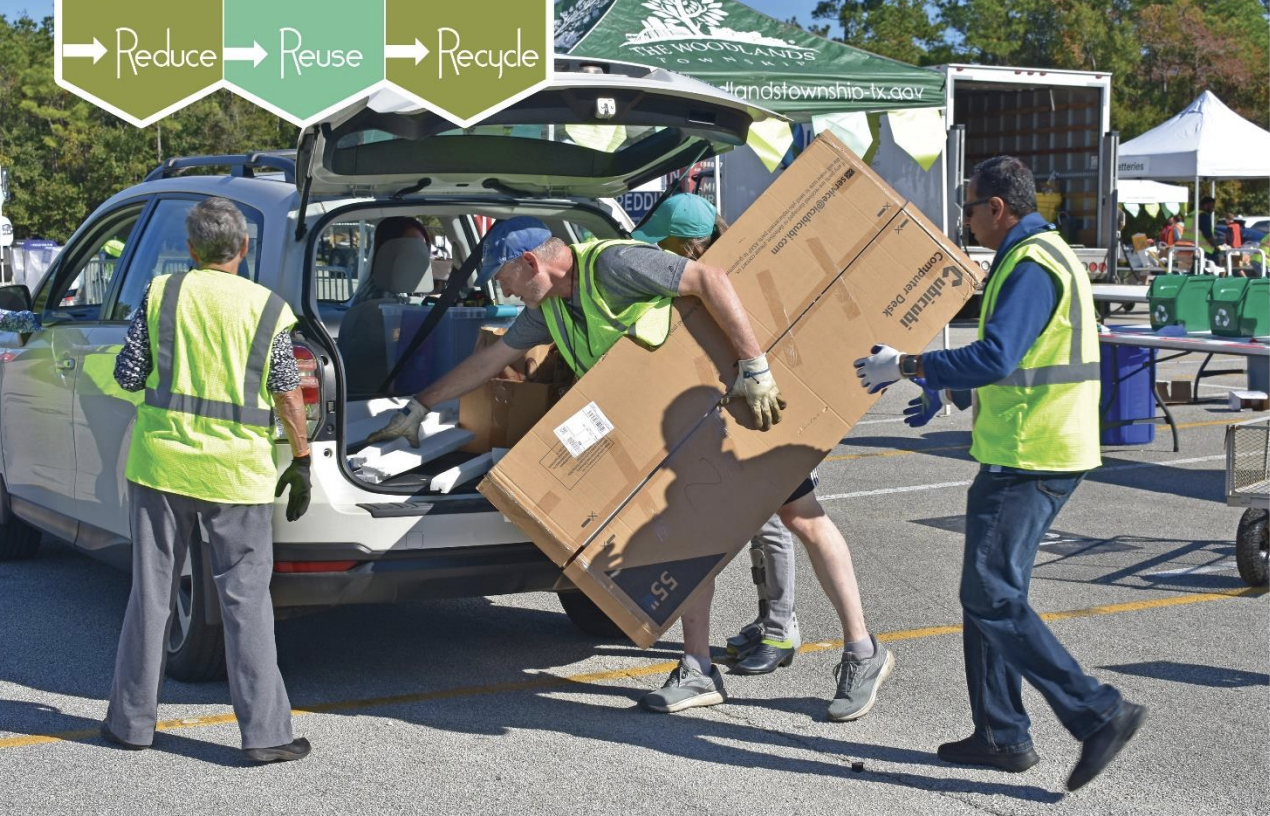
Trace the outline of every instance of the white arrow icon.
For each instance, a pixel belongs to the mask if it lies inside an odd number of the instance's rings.
[[[385,45],[385,57],[388,59],[413,59],[416,66],[430,53],[428,48],[421,43],[419,39],[415,38],[413,45]]]
[[[62,49],[62,54],[63,58],[78,58],[91,57],[94,65],[106,54],[108,49],[104,46],[95,38],[94,38],[91,44],[63,44]]]
[[[258,66],[268,55],[265,49],[258,42],[254,41],[251,48],[241,47],[225,47],[223,50],[223,59],[225,62],[234,61],[251,61],[253,64],[253,68]]]

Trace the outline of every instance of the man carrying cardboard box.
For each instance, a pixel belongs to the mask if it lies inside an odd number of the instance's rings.
[[[612,240],[570,245],[553,236],[544,223],[528,215],[497,222],[485,239],[480,280],[497,279],[504,293],[521,298],[526,307],[502,338],[477,352],[413,398],[390,422],[367,439],[371,444],[404,436],[417,448],[420,427],[431,406],[461,396],[479,388],[505,368],[520,361],[536,346],[553,343],[571,369],[581,377],[624,335],[652,349],[662,345],[668,335],[672,316],[671,303],[675,296],[697,296],[730,339],[738,355],[738,376],[729,397],[744,397],[763,431],[779,422],[786,404],[772,377],[765,357],[725,270],[684,258],[639,241]]]
[[[1119,691],[1088,676],[1028,603],[1028,588],[1040,540],[1087,472],[1099,466],[1099,353],[1093,300],[1087,275],[1069,247],[1036,210],[1034,179],[1026,164],[1006,155],[979,164],[969,184],[969,201],[963,205],[967,224],[981,244],[997,251],[984,291],[978,341],[960,349],[909,356],[883,344],[855,363],[863,385],[872,393],[904,377],[921,384],[924,394],[909,405],[907,424],[922,427],[940,410],[942,389],[954,389],[949,398],[964,409],[974,388],[977,400],[970,453],[982,466],[968,494],[965,550],[960,591],[966,676],[975,731],[969,738],[939,746],[938,755],[945,762],[1022,772],[1039,762],[1030,737],[1030,721],[1022,705],[1022,678],[1040,691],[1069,732],[1083,743],[1081,756],[1066,785],[1074,791],[1094,778],[1117,755],[1145,719],[1146,708],[1124,701]]]

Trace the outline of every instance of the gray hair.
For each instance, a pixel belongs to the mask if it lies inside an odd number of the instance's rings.
[[[568,250],[568,245],[560,238],[553,236],[544,241],[532,250],[532,254],[540,258],[549,259],[554,257],[561,252]]]
[[[201,264],[220,264],[231,260],[237,255],[248,232],[247,221],[236,205],[222,197],[211,197],[201,202],[191,209],[186,220],[187,239]]]
[[[973,177],[977,196],[982,199],[999,197],[1016,217],[1021,218],[1037,210],[1036,192],[1033,174],[1027,165],[1019,159],[1011,156],[999,156],[981,162],[974,168]]]

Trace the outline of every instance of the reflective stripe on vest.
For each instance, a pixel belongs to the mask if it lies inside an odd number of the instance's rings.
[[[178,273],[171,276],[164,287],[158,322],[158,340],[155,364],[158,379],[157,388],[145,390],[145,404],[152,407],[214,419],[268,428],[273,424],[272,408],[234,404],[193,395],[174,393],[172,389],[177,311],[180,293],[188,273]],[[260,391],[276,327],[285,305],[281,298],[271,293],[267,300],[251,345],[248,361],[243,374],[243,394],[245,399],[253,399]]]
[[[608,240],[570,246],[577,270],[577,295],[583,313],[581,321],[577,319],[564,298],[554,297],[545,299],[541,306],[544,320],[565,362],[579,376],[586,373],[621,337],[626,336],[649,348],[655,348],[664,343],[669,333],[672,297],[652,295],[646,300],[629,304],[619,312],[614,312],[597,280],[596,269],[600,254],[613,246],[650,246],[642,242],[630,240]]]
[[[1084,360],[1083,344],[1085,327],[1083,302],[1075,290],[1075,276],[1084,273],[1072,266],[1069,259],[1043,240],[1025,239],[1019,246],[1025,243],[1042,251],[1057,264],[1067,271],[1071,285],[1069,315],[1071,326],[1069,363],[1027,369],[1019,368],[994,384],[999,385],[1030,387],[1046,385],[1077,383],[1100,379],[1100,362]],[[989,312],[995,308],[995,292],[999,292],[999,286],[994,292],[993,301],[988,308]]]

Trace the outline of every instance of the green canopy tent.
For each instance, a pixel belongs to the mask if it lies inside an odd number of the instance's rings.
[[[939,73],[909,65],[813,35],[762,14],[735,0],[562,0],[556,4],[555,43],[557,52],[652,65],[695,77],[797,121],[807,121],[815,114],[942,107],[944,103],[944,77]]]
[[[555,48],[558,53],[639,63],[693,76],[810,127],[813,133],[829,128],[909,199],[936,202],[929,211],[938,213],[943,173],[928,172],[944,149],[946,134],[941,110],[946,106],[944,74],[912,66],[817,36],[757,12],[737,0],[557,0],[555,16]],[[725,217],[733,221],[775,178],[773,172],[794,140],[788,128],[773,120],[764,132],[751,132],[750,150],[733,151],[722,161],[726,171],[720,179],[716,162],[715,189],[703,193],[716,199]],[[628,196],[622,203],[638,219],[644,200]]]

